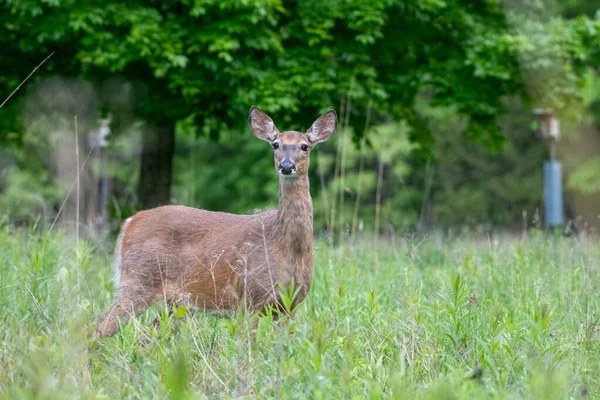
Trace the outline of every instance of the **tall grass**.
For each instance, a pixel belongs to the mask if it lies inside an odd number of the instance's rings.
[[[126,326],[114,337],[93,344],[89,337],[95,320],[107,307],[113,295],[109,254],[82,239],[78,246],[58,231],[50,235],[4,227],[0,231],[0,397],[8,399],[116,398],[277,398],[350,399],[357,398],[432,399],[517,398],[560,399],[600,396],[600,356],[598,323],[600,271],[600,245],[571,238],[555,238],[535,233],[527,239],[404,239],[392,242],[357,241],[342,248],[319,242],[315,254],[314,284],[289,326],[273,324],[269,316],[260,321],[256,342],[249,342],[247,315],[224,319],[181,309],[171,316],[160,303]]]

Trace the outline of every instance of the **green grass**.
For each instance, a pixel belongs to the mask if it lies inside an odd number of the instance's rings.
[[[331,249],[322,241],[316,250],[313,288],[288,329],[274,324],[267,317],[261,321],[255,344],[248,342],[248,318],[219,318],[199,313],[171,318],[160,303],[124,327],[115,337],[102,340],[99,347],[89,339],[97,317],[106,310],[113,296],[110,253],[83,241],[78,248],[62,234],[44,235],[3,227],[0,235],[0,398],[175,398],[277,398],[346,399],[357,398],[436,399],[519,398],[556,399],[581,398],[584,390],[590,398],[600,398],[600,355],[598,319],[600,308],[600,244],[594,239],[549,238],[537,232],[527,240],[429,240],[401,240],[395,243],[365,241]],[[157,316],[161,322],[157,328],[152,322]]]

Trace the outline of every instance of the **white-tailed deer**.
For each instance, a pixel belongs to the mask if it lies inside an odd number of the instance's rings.
[[[232,311],[242,303],[253,313],[260,313],[270,306],[282,312],[281,288],[294,284],[297,292],[293,306],[301,302],[309,291],[312,279],[313,212],[308,179],[309,155],[313,146],[328,139],[336,131],[337,119],[335,111],[331,110],[317,119],[306,133],[291,131],[280,132],[269,117],[254,105],[249,112],[249,126],[255,136],[270,143],[274,152],[275,167],[279,177],[279,209],[253,215],[236,215],[181,206],[165,206],[139,212],[124,222],[116,244],[115,276],[118,287],[118,295],[108,311],[102,318],[94,337],[99,338],[115,334],[119,328],[119,320],[124,324],[129,317],[138,315],[158,300],[182,301],[188,306],[215,312]]]

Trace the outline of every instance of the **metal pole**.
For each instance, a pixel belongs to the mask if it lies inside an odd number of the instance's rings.
[[[562,193],[561,164],[559,161],[552,160],[544,162],[544,188],[545,210],[545,225],[548,227],[555,227],[564,225],[563,200]]]

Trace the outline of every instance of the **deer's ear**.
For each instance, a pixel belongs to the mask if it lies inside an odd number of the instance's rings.
[[[334,110],[330,110],[318,118],[307,132],[308,139],[314,144],[326,141],[335,131],[337,127],[337,115]]]
[[[248,123],[250,128],[254,135],[260,139],[270,142],[274,141],[279,133],[272,120],[268,115],[263,112],[256,106],[252,106],[250,109]]]

